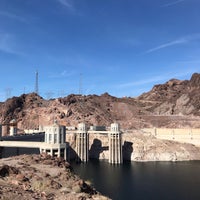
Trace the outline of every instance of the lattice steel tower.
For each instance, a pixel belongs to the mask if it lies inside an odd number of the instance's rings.
[[[36,71],[36,75],[35,84],[35,93],[38,94],[39,93],[38,84],[38,71]]]

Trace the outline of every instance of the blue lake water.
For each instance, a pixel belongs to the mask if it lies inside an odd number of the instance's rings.
[[[200,200],[200,161],[176,162],[135,162],[125,163],[121,165],[111,165],[105,161],[91,160],[86,164],[78,164],[74,163],[72,164],[75,172],[83,178],[83,179],[91,181],[94,187],[103,194],[115,200],[133,199],[134,200],[144,200],[148,199],[157,200]]]

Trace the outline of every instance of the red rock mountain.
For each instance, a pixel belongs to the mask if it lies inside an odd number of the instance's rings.
[[[193,74],[190,80],[181,81],[176,79],[172,79],[165,83],[166,84],[155,85],[151,91],[143,94],[137,99],[140,100],[152,102],[152,106],[149,107],[151,108],[146,109],[155,114],[161,114],[182,115],[195,115],[200,116],[200,74],[194,73],[196,74]]]
[[[99,96],[95,95],[91,95],[85,96],[72,94],[66,97],[54,99],[46,100],[34,93],[24,94],[19,97],[14,97],[7,100],[6,102],[0,103],[0,123],[7,123],[14,119],[18,120],[18,127],[21,129],[32,129],[37,128],[39,124],[45,125],[50,124],[56,119],[61,124],[71,126],[77,126],[78,123],[83,121],[90,125],[108,125],[115,121],[120,123],[123,128],[158,127],[200,127],[200,74],[196,73],[192,75],[191,80],[182,80],[172,79],[164,84],[156,85],[152,88],[152,90],[136,98],[118,98],[111,96],[107,93],[103,94]]]

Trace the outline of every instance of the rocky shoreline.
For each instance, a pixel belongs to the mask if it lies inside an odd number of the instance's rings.
[[[125,133],[123,136],[125,141],[126,141],[127,145],[124,145],[124,155],[127,159],[127,157],[132,161],[183,161],[200,160],[200,147],[187,143],[183,143],[175,141],[170,140],[158,139],[150,134],[134,131],[131,133]]]
[[[40,155],[34,155],[24,155],[0,159],[0,199],[6,200],[11,199],[20,200],[33,199],[56,200],[90,200],[108,200],[109,198],[102,195],[91,186],[90,183],[81,179],[76,175],[74,173],[69,163],[64,160],[60,158],[53,158],[50,156],[44,154]]]

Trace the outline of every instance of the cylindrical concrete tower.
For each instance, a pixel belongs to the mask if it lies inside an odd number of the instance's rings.
[[[49,144],[64,144],[65,142],[66,133],[65,126],[61,126],[56,123],[58,122],[53,122],[55,123],[51,126],[44,126],[45,136],[45,142]]]
[[[10,136],[18,135],[17,134],[17,123],[15,119],[12,119],[10,122]]]
[[[121,164],[122,162],[122,149],[121,134],[119,124],[115,123],[111,124],[111,129],[109,135],[109,163],[116,164]]]
[[[56,123],[58,122],[53,122],[55,123],[51,126],[45,126],[43,127],[45,132],[45,144],[40,150],[42,154],[42,152],[45,153],[49,154],[52,156],[64,157],[64,159],[68,159],[67,157],[67,153],[66,139],[66,131],[65,126],[61,126]]]
[[[78,129],[76,135],[76,149],[77,157],[77,161],[86,162],[87,162],[89,158],[88,159],[89,151],[88,153],[89,145],[89,137],[87,132],[86,125],[84,123],[80,123],[79,125],[78,123]]]
[[[6,123],[6,125],[2,125],[2,136],[7,136],[9,133],[9,127]]]

